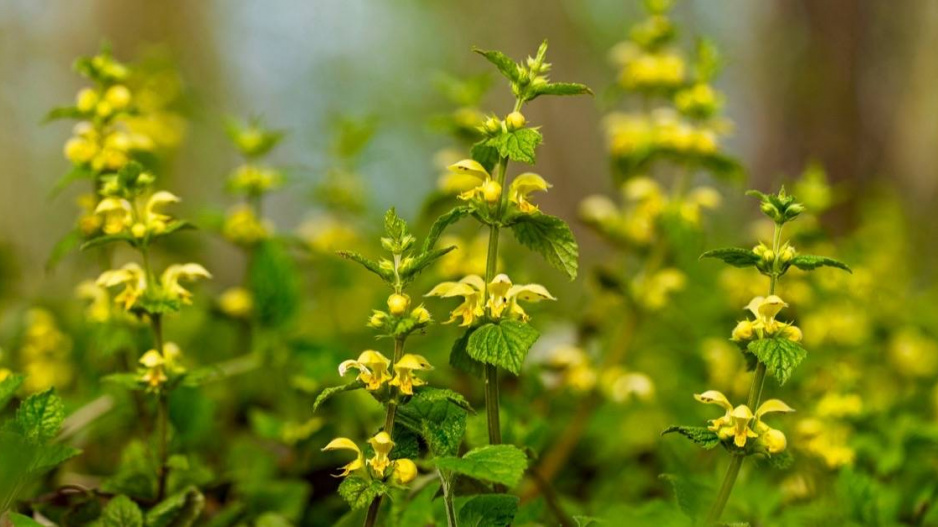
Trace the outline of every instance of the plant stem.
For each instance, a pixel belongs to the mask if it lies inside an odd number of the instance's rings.
[[[169,417],[168,398],[166,393],[161,390],[158,397],[158,414],[157,418],[159,433],[159,461],[158,476],[157,501],[161,501],[165,494],[168,471],[167,463],[168,453],[168,439]],[[156,349],[162,356],[164,345],[162,323],[162,315],[158,314],[151,314],[150,316]]]
[[[744,456],[734,455],[724,477],[721,487],[707,518],[707,525],[711,525],[718,521],[729,498],[743,462]],[[766,375],[766,365],[760,361],[755,370],[746,405],[751,409],[756,409],[760,403]],[[773,238],[773,252],[777,262],[778,254],[781,243],[782,225],[776,222]],[[777,270],[774,263],[770,278],[769,295],[775,294],[778,278]]]
[[[447,518],[448,527],[457,527],[458,523],[453,501],[453,497],[451,481],[443,476],[442,472],[438,471],[443,492],[443,496]]]
[[[389,397],[383,431],[393,438],[393,429],[396,416],[398,392],[396,388],[390,387],[391,392]],[[382,496],[377,496],[372,502],[370,506],[364,523],[364,527],[373,527],[376,522],[382,500]],[[394,354],[392,364],[396,364],[400,360],[403,355],[405,337],[397,337],[395,340]]]

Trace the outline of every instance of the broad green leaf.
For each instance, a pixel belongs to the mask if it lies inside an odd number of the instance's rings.
[[[433,403],[439,401],[448,401],[467,412],[474,413],[470,404],[462,394],[449,389],[430,387],[419,387],[415,396],[420,400],[427,403]]]
[[[589,527],[589,526],[603,523],[602,519],[590,516],[574,515],[573,519],[576,523],[577,527]]]
[[[676,502],[683,513],[693,519],[697,518],[700,513],[707,504],[710,497],[706,488],[685,478],[670,474],[661,474],[659,478],[670,483],[675,495]]]
[[[491,173],[499,161],[500,157],[498,149],[488,144],[489,140],[485,139],[473,145],[470,152],[471,158],[481,164],[487,171]]]
[[[73,250],[81,246],[83,238],[82,233],[76,228],[67,233],[55,243],[46,262],[45,267],[47,272],[53,271],[61,260]]]
[[[718,259],[732,266],[742,268],[754,266],[761,260],[761,257],[749,249],[739,248],[723,248],[708,251],[702,254],[699,258],[711,258]]]
[[[788,449],[777,454],[771,455],[766,455],[765,459],[765,463],[774,469],[783,470],[790,468],[794,461],[794,457]]]
[[[26,439],[39,443],[43,443],[52,439],[57,435],[64,419],[64,406],[60,398],[54,394],[54,389],[51,388],[43,392],[29,396],[20,406],[17,410],[15,417],[16,426]]]
[[[509,159],[513,161],[521,162],[533,165],[536,161],[536,148],[542,142],[543,138],[540,132],[534,128],[521,128],[512,132],[504,132],[497,136],[487,140],[486,144],[495,147],[501,157]]]
[[[511,524],[518,509],[520,501],[519,497],[503,494],[479,494],[470,499],[458,510],[458,525],[462,527],[507,527]]]
[[[397,417],[398,423],[423,437],[432,453],[436,456],[450,456],[455,454],[458,450],[466,430],[466,418],[467,412],[463,405],[454,401],[450,391],[430,388],[424,388],[416,393],[411,399],[398,408]]]
[[[273,240],[268,240],[256,246],[249,270],[249,285],[254,298],[254,308],[258,322],[264,327],[279,327],[291,320],[300,305],[298,277],[294,262],[281,244]]]
[[[104,509],[101,519],[102,527],[143,527],[143,515],[140,509],[131,499],[124,495],[119,495],[110,501]]]
[[[68,446],[60,444],[43,445],[38,451],[30,472],[37,476],[45,473],[72,458],[81,454],[81,450]]]
[[[472,358],[468,353],[467,348],[469,340],[476,328],[469,328],[460,338],[455,341],[450,353],[449,362],[451,366],[480,379],[484,377],[484,364]]]
[[[527,101],[533,100],[541,95],[573,96],[578,95],[593,95],[592,91],[587,85],[576,83],[550,83],[533,87],[528,91]]]
[[[466,206],[458,206],[437,218],[431,227],[423,245],[422,252],[427,253],[433,249],[445,230],[451,225],[463,218],[467,216],[471,213],[471,209]]]
[[[407,234],[407,225],[405,221],[396,214],[396,209],[392,207],[385,214],[384,222],[385,232],[388,237],[396,240],[401,238]]]
[[[488,323],[475,330],[469,337],[466,349],[470,357],[481,362],[501,367],[516,375],[520,375],[523,363],[528,352],[539,336],[537,330],[523,322],[511,320],[504,320],[498,323]]]
[[[494,65],[499,71],[503,75],[513,83],[520,79],[520,73],[518,65],[509,57],[500,51],[491,50],[483,50],[474,46],[473,51],[481,55]]]
[[[765,338],[751,341],[746,348],[755,355],[766,367],[768,371],[776,378],[780,385],[784,385],[790,377],[791,373],[803,360],[807,355],[807,351],[798,344],[785,338]]]
[[[25,379],[25,376],[16,374],[12,374],[0,382],[0,412],[4,409],[13,397]]]
[[[31,518],[17,513],[10,513],[6,516],[12,527],[44,527],[44,526]]]
[[[292,523],[281,515],[274,513],[266,513],[257,518],[255,523],[255,527],[293,527]]]
[[[101,491],[117,494],[126,494],[142,500],[154,500],[156,496],[157,484],[156,477],[157,465],[146,445],[140,441],[132,441],[126,446],[121,454],[120,462],[117,466],[117,472],[102,483]]]
[[[43,123],[47,123],[52,121],[64,119],[79,119],[86,115],[76,107],[72,106],[68,106],[66,107],[58,107],[53,109],[47,113],[43,120]]]
[[[357,380],[356,381],[343,385],[331,387],[324,389],[316,399],[313,405],[313,412],[317,412],[321,405],[334,395],[344,392],[360,389],[364,387],[364,385],[361,381]]]
[[[389,489],[387,485],[381,481],[377,480],[368,480],[358,476],[350,475],[343,480],[338,489],[339,494],[349,505],[353,509],[363,509],[369,506],[372,501],[378,496],[382,496],[388,493]]]
[[[348,251],[339,251],[338,255],[344,258],[358,263],[373,273],[377,274],[378,276],[387,281],[393,279],[393,272],[391,271],[382,269],[378,263],[356,252]]]
[[[131,373],[118,373],[105,376],[101,378],[101,382],[113,384],[131,390],[139,390],[143,389],[143,386],[140,375]]]
[[[813,255],[796,255],[790,262],[790,264],[802,270],[809,271],[824,266],[837,268],[852,273],[852,270],[844,263],[832,258]]]
[[[205,501],[204,497],[195,487],[189,487],[154,506],[146,515],[146,527],[188,527],[193,526],[200,516],[204,507]]]
[[[111,234],[107,235],[100,235],[86,241],[80,245],[80,250],[83,251],[93,248],[123,241],[131,244],[134,242],[134,238],[128,234]]]
[[[572,280],[576,278],[578,270],[578,246],[573,234],[568,225],[559,218],[538,212],[528,214],[520,214],[513,218],[512,230],[519,243],[543,256],[551,266],[563,272]]]
[[[512,445],[501,444],[484,446],[471,450],[460,458],[454,457],[441,457],[434,460],[435,465],[440,469],[447,470],[482,481],[514,487],[519,483],[528,465],[528,459],[523,451]]]
[[[687,438],[696,444],[708,450],[713,448],[720,444],[720,440],[716,433],[704,427],[690,426],[671,426],[662,432],[662,435],[673,433],[677,433]]]

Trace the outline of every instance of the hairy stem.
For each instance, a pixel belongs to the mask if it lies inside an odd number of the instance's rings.
[[[162,500],[165,494],[168,475],[167,458],[168,460],[168,443],[169,411],[167,394],[161,390],[158,396],[158,414],[157,419],[158,425],[159,459],[158,476],[157,501]],[[163,336],[162,315],[153,313],[150,317],[152,329],[154,336],[155,346],[158,353],[163,354],[164,343]]]

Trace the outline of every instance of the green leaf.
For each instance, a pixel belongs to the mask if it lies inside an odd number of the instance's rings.
[[[424,403],[434,403],[440,401],[447,401],[470,413],[474,413],[474,411],[469,403],[462,394],[449,389],[429,387],[418,387],[415,396]]]
[[[258,322],[266,328],[279,327],[291,320],[299,306],[299,288],[297,272],[293,260],[281,244],[273,240],[268,240],[256,246],[249,271],[248,279],[254,299],[254,308]]]
[[[357,380],[356,381],[343,385],[327,388],[322,391],[316,399],[313,405],[313,412],[317,412],[321,405],[334,395],[344,392],[360,389],[364,387],[364,385],[361,381]]]
[[[123,241],[133,245],[134,239],[130,234],[110,234],[108,235],[100,235],[86,241],[80,245],[79,250],[84,251],[93,248]]]
[[[832,258],[813,255],[796,255],[789,263],[802,270],[808,271],[816,269],[824,266],[837,268],[852,273],[852,270],[844,263]]]
[[[82,233],[76,228],[67,233],[55,243],[46,262],[45,267],[46,271],[51,273],[56,267],[60,261],[74,249],[81,245],[83,238]]]
[[[356,252],[348,251],[340,251],[336,254],[344,258],[358,263],[371,272],[376,274],[384,280],[388,281],[393,279],[393,272],[381,268],[378,263]]]
[[[528,324],[512,320],[504,320],[499,323],[489,323],[480,327],[470,335],[466,349],[470,357],[481,362],[501,367],[516,375],[520,374],[522,366],[528,352],[539,336],[538,332]]]
[[[408,282],[414,278],[421,272],[440,258],[455,249],[456,245],[443,248],[433,249],[413,257],[411,261],[405,265],[402,265],[399,271],[399,275],[403,281]]]
[[[511,524],[518,510],[520,499],[516,496],[501,494],[481,494],[469,499],[458,511],[458,524],[462,527],[507,527]]]
[[[112,384],[131,390],[139,390],[143,388],[143,382],[140,375],[131,373],[118,373],[105,376],[101,379],[102,382]]]
[[[447,470],[483,481],[513,487],[519,483],[528,465],[528,459],[524,452],[513,445],[502,444],[484,446],[469,451],[462,458],[452,457],[441,457],[434,460],[435,465],[440,469]]]
[[[103,512],[101,519],[102,527],[143,527],[143,515],[140,509],[131,499],[124,495],[119,495],[108,503]]]
[[[455,341],[450,353],[449,362],[453,367],[480,379],[484,377],[484,365],[480,362],[472,358],[468,353],[467,348],[469,340],[476,328],[469,328],[460,338]]]
[[[602,519],[590,516],[574,515],[573,519],[576,523],[577,527],[588,527],[591,525],[603,523]]]
[[[722,248],[705,252],[699,258],[711,258],[718,259],[732,266],[742,268],[754,266],[761,260],[761,257],[749,249],[739,248]]]
[[[31,474],[38,476],[43,474],[51,470],[72,458],[81,454],[81,450],[68,446],[60,444],[49,444],[41,447],[39,450],[31,468]]]
[[[54,389],[51,388],[43,392],[29,396],[18,408],[15,417],[15,423],[22,435],[29,440],[38,443],[43,443],[52,439],[57,435],[64,419],[64,406],[60,398],[54,394]]]
[[[189,487],[154,506],[146,515],[146,527],[189,527],[195,524],[202,512],[205,502],[204,496],[195,487]]]
[[[706,488],[685,478],[670,474],[661,474],[659,478],[670,483],[674,492],[676,501],[681,511],[690,518],[696,519],[705,506],[708,496],[706,492]]]
[[[293,527],[292,523],[281,515],[274,513],[266,513],[257,518],[255,523],[255,527]]]
[[[662,435],[673,433],[677,433],[687,438],[697,445],[709,450],[719,445],[721,441],[715,432],[711,431],[705,427],[689,426],[671,426],[662,432]]]
[[[396,209],[392,207],[386,212],[384,220],[385,233],[390,239],[398,240],[407,234],[407,226],[405,221],[396,214]]]
[[[0,412],[4,409],[13,397],[25,379],[25,376],[16,374],[12,374],[2,381],[0,381]]]
[[[465,433],[467,411],[461,402],[455,402],[451,391],[428,388],[424,388],[419,391],[407,402],[399,407],[396,417],[399,423],[424,438],[431,452],[436,456],[447,456],[456,455]]]
[[[55,197],[68,186],[75,181],[83,179],[92,179],[94,176],[94,172],[83,166],[77,165],[73,165],[71,169],[56,182],[49,194],[50,199]]]
[[[508,158],[513,161],[521,162],[533,165],[536,161],[536,148],[542,142],[543,138],[540,132],[534,128],[521,128],[512,132],[504,132],[486,141],[487,145],[495,147],[501,157]]]
[[[790,377],[791,373],[803,360],[807,355],[807,351],[798,344],[785,338],[766,338],[751,341],[746,348],[755,355],[766,366],[768,371],[776,378],[780,385],[784,385]]]
[[[582,95],[593,95],[592,91],[587,85],[576,83],[550,83],[533,87],[528,91],[527,101],[531,101],[541,95],[571,96]]]
[[[794,457],[788,449],[777,454],[770,455],[766,455],[765,460],[766,464],[774,469],[783,470],[790,468],[794,461]]]
[[[388,486],[384,483],[378,480],[367,480],[358,476],[350,475],[344,479],[338,488],[339,494],[349,505],[354,510],[367,508],[375,498],[387,494],[389,490]]]
[[[472,159],[480,163],[490,174],[498,163],[500,158],[498,149],[493,146],[489,145],[489,139],[485,139],[474,144],[470,151],[470,155]]]
[[[16,513],[8,513],[7,518],[13,527],[43,527],[43,524],[41,524],[29,517]]]
[[[66,119],[79,119],[84,117],[84,113],[80,111],[77,107],[71,106],[64,107],[58,107],[53,109],[47,113],[42,122],[46,123],[57,120]]]
[[[552,267],[564,272],[572,280],[576,278],[578,270],[578,246],[573,234],[568,225],[559,218],[538,212],[528,214],[521,214],[513,218],[514,222],[511,227],[516,238],[522,245],[542,255]]]
[[[491,50],[484,50],[473,46],[473,51],[483,56],[498,69],[500,73],[513,83],[520,81],[520,74],[519,67],[510,57],[499,51]]]
[[[471,208],[464,206],[458,206],[437,218],[431,227],[422,247],[422,253],[427,253],[433,249],[445,230],[454,223],[467,216],[471,213]]]

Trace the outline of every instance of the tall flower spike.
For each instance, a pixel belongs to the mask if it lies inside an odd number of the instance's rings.
[[[334,476],[339,477],[343,477],[347,476],[352,472],[361,469],[365,464],[362,452],[354,442],[347,438],[340,437],[333,440],[322,449],[322,451],[343,450],[348,450],[352,451],[356,454],[356,458],[351,462],[341,467],[342,472]]]
[[[366,385],[366,389],[372,391],[379,389],[381,385],[390,380],[391,376],[388,370],[391,361],[379,352],[372,350],[366,350],[360,354],[357,360],[346,360],[339,365],[339,375],[344,376],[349,369],[354,369],[359,371],[358,380],[362,381]]]
[[[395,375],[389,384],[393,386],[398,386],[402,394],[413,395],[413,387],[426,384],[426,382],[413,376],[413,371],[428,371],[433,369],[432,365],[421,355],[405,354],[394,366]]]

